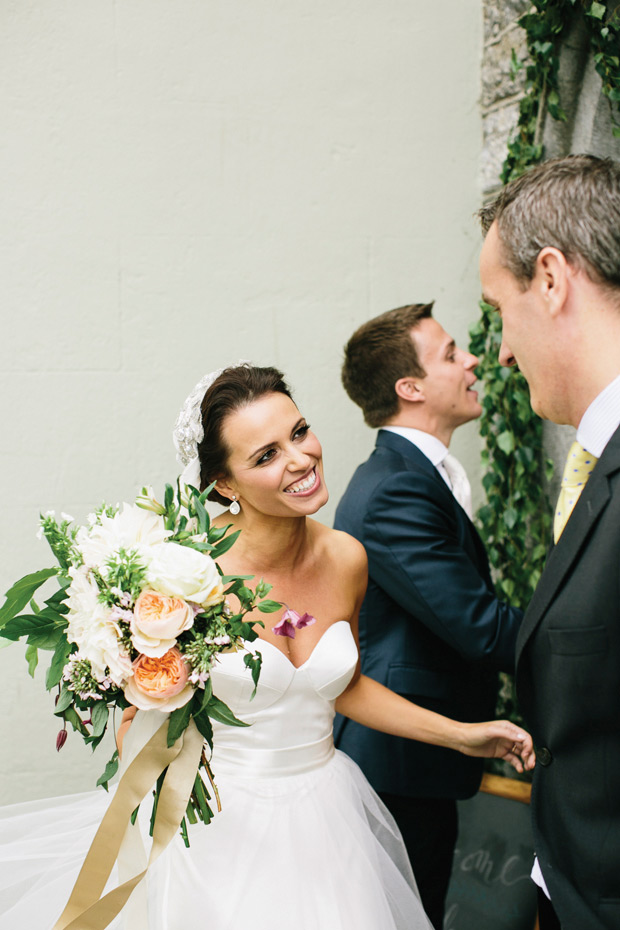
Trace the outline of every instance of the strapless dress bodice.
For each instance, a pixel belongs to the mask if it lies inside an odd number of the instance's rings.
[[[248,727],[235,727],[214,723],[214,743],[213,766],[215,772],[252,776],[296,774],[324,764],[334,753],[332,734],[335,701],[351,681],[358,659],[357,647],[348,622],[338,621],[327,628],[307,660],[296,668],[277,647],[265,640],[257,640],[250,644],[251,651],[259,651],[262,656],[262,667],[256,695],[252,698],[254,687],[250,672],[243,662],[244,652],[232,652],[221,655],[212,671],[213,691]]]

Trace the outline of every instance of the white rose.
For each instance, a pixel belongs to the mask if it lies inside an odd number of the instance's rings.
[[[103,681],[109,668],[109,677],[120,687],[132,674],[132,662],[121,645],[119,628],[112,618],[110,609],[97,600],[98,588],[86,567],[68,569],[72,580],[68,590],[67,605],[69,606],[67,636],[68,641],[77,643],[81,655],[89,660],[95,677]]]
[[[173,543],[162,543],[151,548],[149,555],[149,563],[147,571],[147,579],[150,586],[161,593],[173,597],[179,597],[197,604],[205,608],[220,602],[223,598],[223,586],[214,561],[205,553]]]
[[[101,523],[90,527],[82,527],[77,533],[77,543],[86,565],[92,567],[97,567],[101,570],[109,558],[122,547],[126,549],[137,549],[146,558],[149,547],[161,544],[172,532],[165,529],[163,521],[157,514],[146,511],[136,506],[125,503],[122,510],[113,517],[101,516]]]

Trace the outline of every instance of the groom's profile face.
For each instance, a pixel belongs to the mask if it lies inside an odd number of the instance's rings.
[[[420,364],[426,373],[424,377],[415,379],[423,393],[425,407],[434,417],[440,429],[446,428],[453,429],[480,416],[482,411],[474,385],[477,379],[474,371],[479,358],[457,346],[454,340],[433,317],[421,319],[410,335],[417,348]]]
[[[497,224],[493,223],[486,236],[480,258],[480,276],[484,301],[497,310],[501,317],[502,325],[502,339],[498,358],[502,365],[511,366],[517,365],[528,382],[532,408],[541,416],[545,416],[545,409],[553,392],[550,351],[549,315],[546,311],[545,301],[541,299],[542,285],[537,272],[534,278],[524,286],[507,267]]]

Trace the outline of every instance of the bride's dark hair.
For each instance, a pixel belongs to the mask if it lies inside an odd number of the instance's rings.
[[[292,399],[291,391],[284,380],[283,373],[272,367],[258,367],[242,365],[225,369],[207,390],[201,404],[201,416],[204,435],[198,446],[198,452],[200,467],[200,491],[204,490],[212,481],[227,476],[228,459],[230,452],[223,440],[223,423],[228,415],[269,393],[281,393]],[[230,501],[214,489],[209,495],[209,499],[228,506]]]

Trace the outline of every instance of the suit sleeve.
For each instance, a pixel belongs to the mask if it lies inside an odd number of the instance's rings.
[[[393,475],[376,488],[364,521],[364,543],[368,553],[370,577],[398,604],[469,661],[480,661],[491,667],[510,671],[514,670],[516,638],[523,615],[521,611],[506,604],[497,598],[476,562],[474,548],[469,554],[463,542],[463,528],[459,526],[455,504],[447,487],[445,493],[431,477],[415,472]]]

